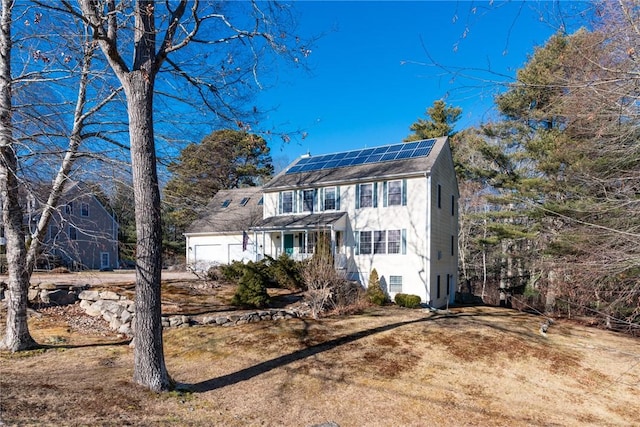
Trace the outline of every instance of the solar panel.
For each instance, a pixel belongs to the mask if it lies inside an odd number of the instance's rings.
[[[345,167],[349,166],[382,162],[414,158],[428,156],[436,141],[435,139],[424,140],[350,151],[329,154],[316,157],[305,157],[301,158],[291,167],[287,170],[286,174],[290,174]]]

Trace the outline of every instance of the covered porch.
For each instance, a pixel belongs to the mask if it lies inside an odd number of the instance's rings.
[[[301,261],[311,257],[316,250],[318,242],[322,239],[329,244],[330,250],[333,255],[336,269],[347,270],[349,259],[353,259],[353,235],[349,232],[348,215],[344,212],[335,213],[277,216],[266,218],[250,229],[253,234],[253,240],[256,244],[256,262],[266,255],[276,258],[285,253],[294,260]]]

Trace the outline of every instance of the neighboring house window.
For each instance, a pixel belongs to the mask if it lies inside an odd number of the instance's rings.
[[[386,231],[375,231],[374,234],[374,254],[382,254],[386,253]]]
[[[221,203],[221,207],[224,208],[228,207],[230,205],[231,201],[231,199],[226,199]]]
[[[389,230],[387,234],[388,234],[388,238],[387,251],[390,254],[399,254],[401,249],[401,230]]]
[[[314,199],[315,190],[303,190],[302,193],[303,200],[302,201],[302,207],[303,212],[313,212],[314,210]]]
[[[89,204],[87,203],[81,203],[81,216],[84,217],[88,217],[89,215]]]
[[[359,234],[359,254],[372,254],[372,231],[361,231]]]
[[[441,189],[441,185],[439,184],[438,183],[437,190],[437,207],[440,208],[441,208],[441,193],[442,193]]]
[[[281,194],[280,207],[280,212],[283,213],[292,213],[294,205],[293,204],[293,191],[289,191],[280,193]]]
[[[245,206],[248,202],[251,199],[247,197],[243,198],[242,198],[239,204],[241,205],[239,206]]]
[[[438,300],[441,296],[441,284],[440,275],[438,275],[437,278],[437,298]]]
[[[77,240],[77,230],[75,227],[71,226],[69,226],[69,239],[72,240]]]
[[[396,276],[393,275],[389,276],[389,291],[395,293],[401,293],[402,291],[402,276]]]
[[[58,227],[54,225],[50,225],[49,228],[49,239],[54,239],[57,237],[58,233]]]
[[[454,256],[455,256],[455,237],[453,234],[451,237],[451,244],[450,242],[451,248],[451,255]]]
[[[450,295],[450,291],[451,285],[452,280],[451,280],[453,276],[449,274],[447,274],[447,291],[446,293],[448,297]]]
[[[451,215],[454,216],[455,216],[455,195],[452,195],[451,198]]]
[[[335,210],[337,209],[336,204],[336,189],[335,187],[331,187],[329,188],[325,188],[324,191],[323,210]]]
[[[65,210],[66,214],[73,214],[73,202],[68,202],[65,207]]]

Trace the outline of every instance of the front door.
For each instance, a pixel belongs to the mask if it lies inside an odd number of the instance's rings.
[[[285,253],[290,256],[293,255],[294,239],[294,238],[293,234],[285,234],[283,238],[284,249],[284,253]]]

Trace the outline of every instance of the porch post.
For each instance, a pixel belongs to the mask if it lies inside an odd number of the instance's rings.
[[[279,256],[283,254],[284,252],[284,232],[282,229],[280,232],[280,251]]]

